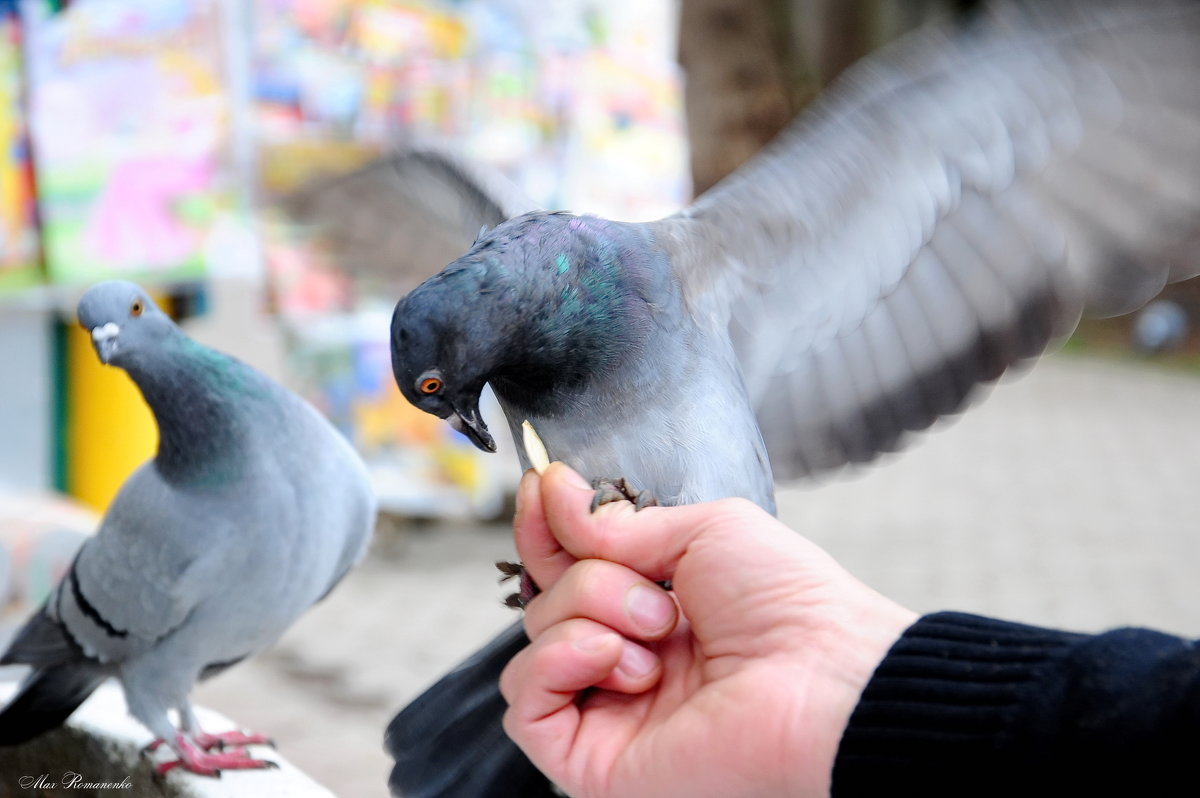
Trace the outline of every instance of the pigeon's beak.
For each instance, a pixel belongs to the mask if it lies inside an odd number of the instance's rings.
[[[454,429],[467,437],[477,448],[490,453],[495,453],[497,449],[495,441],[480,416],[477,404],[472,403],[464,409],[454,408],[447,420]]]
[[[116,323],[109,322],[92,329],[91,334],[94,346],[101,362],[107,365],[118,350],[119,342],[120,327]]]

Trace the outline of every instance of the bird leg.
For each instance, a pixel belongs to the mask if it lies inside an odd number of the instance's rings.
[[[161,776],[176,768],[182,768],[194,774],[216,777],[221,775],[222,770],[245,769],[262,769],[277,768],[278,764],[269,760],[252,758],[244,748],[233,748],[215,753],[207,751],[183,733],[178,733],[171,747],[178,755],[178,759],[160,763],[155,766],[155,772]],[[160,740],[150,746],[156,747],[163,742]]]
[[[623,478],[610,479],[599,478],[591,481],[595,492],[592,500],[590,512],[595,512],[598,507],[604,504],[620,501],[627,501],[635,505],[635,510],[658,505],[657,500],[650,491],[636,489]],[[515,578],[519,579],[517,591],[506,597],[504,602],[506,606],[516,609],[522,609],[541,591],[522,564],[498,560],[495,565],[502,575],[499,580],[503,582]]]

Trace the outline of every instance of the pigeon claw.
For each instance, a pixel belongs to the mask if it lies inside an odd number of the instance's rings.
[[[261,734],[244,731],[235,730],[226,732],[214,733],[203,732],[194,736],[195,741],[202,749],[209,751],[213,749],[222,750],[229,748],[237,748],[249,745],[265,745],[273,748],[276,747],[275,741],[271,738]]]
[[[177,735],[174,747],[179,759],[159,763],[155,767],[155,773],[161,776],[175,769],[180,768],[194,774],[219,778],[224,770],[269,769],[279,768],[278,764],[269,760],[253,758],[243,747],[231,748],[214,753],[206,750],[200,745],[200,741],[193,742],[183,735]],[[213,737],[219,735],[207,735]]]
[[[623,476],[611,480],[602,478],[594,479],[592,485],[595,491],[592,501],[590,511],[594,513],[601,505],[622,501],[627,501],[635,505],[637,511],[649,506],[658,506],[658,501],[650,491],[634,488]]]
[[[658,506],[658,501],[650,491],[636,489],[623,478],[610,479],[596,479],[591,482],[595,491],[591,505],[591,513],[601,505],[613,502],[626,501],[633,503],[637,511],[649,506]],[[520,582],[517,591],[507,596],[504,601],[505,606],[516,609],[524,609],[532,599],[540,593],[540,589],[529,575],[523,564],[503,561],[497,561],[496,566],[501,574],[500,583],[516,578]]]
[[[523,564],[504,561],[499,561],[494,564],[501,573],[500,582],[504,582],[514,578],[519,580],[518,590],[505,598],[504,602],[505,606],[516,609],[524,609],[533,598],[540,593],[540,589],[532,579]]]

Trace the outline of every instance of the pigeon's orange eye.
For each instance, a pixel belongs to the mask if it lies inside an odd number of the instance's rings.
[[[420,380],[419,387],[421,392],[428,395],[434,394],[440,391],[443,385],[442,381],[436,377],[425,377]]]
[[[135,299],[130,306],[130,315],[136,317],[142,315],[144,308],[143,302],[139,299]]]

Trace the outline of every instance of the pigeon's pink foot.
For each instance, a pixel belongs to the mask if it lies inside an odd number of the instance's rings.
[[[249,732],[236,730],[227,732],[213,733],[201,732],[193,737],[198,746],[208,752],[215,748],[220,750],[251,745],[260,745],[275,746],[274,741],[265,735]]]
[[[252,758],[243,748],[235,748],[217,753],[207,752],[183,735],[176,735],[176,746],[180,755],[179,759],[161,763],[155,766],[156,773],[162,775],[176,768],[182,768],[192,773],[208,776],[219,777],[223,770],[244,769],[260,769],[275,768],[279,766],[272,761]]]

